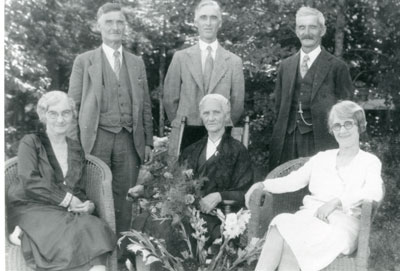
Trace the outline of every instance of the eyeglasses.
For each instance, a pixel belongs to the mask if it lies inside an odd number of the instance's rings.
[[[347,130],[349,130],[354,126],[354,122],[352,121],[345,121],[344,124],[336,123],[331,126],[331,128],[332,130],[337,132],[340,131],[341,127],[343,127]]]
[[[50,119],[56,119],[61,115],[62,118],[64,119],[68,119],[72,117],[72,111],[70,110],[64,110],[66,111],[62,111],[60,115],[58,112],[54,111],[47,111],[46,113]]]

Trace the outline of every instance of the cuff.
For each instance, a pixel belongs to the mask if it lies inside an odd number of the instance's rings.
[[[67,208],[72,200],[73,195],[71,193],[67,192],[66,195],[63,200],[59,205],[60,206]]]

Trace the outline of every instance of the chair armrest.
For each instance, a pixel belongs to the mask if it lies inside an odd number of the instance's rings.
[[[372,221],[373,211],[377,209],[379,203],[369,200],[365,200],[362,204],[360,223],[360,228],[358,240],[358,245],[356,259],[357,270],[368,270],[369,245],[369,241],[371,229]]]
[[[270,222],[273,216],[272,194],[262,189],[255,189],[252,194],[249,201],[249,207],[251,214],[250,220],[248,226],[248,240],[251,240],[253,237],[258,238],[262,238],[267,230]]]
[[[86,184],[86,193],[89,199],[95,203],[96,211],[100,218],[106,221],[112,230],[116,232],[114,205],[112,190],[112,176],[111,171],[107,165],[100,159],[91,155],[86,155],[86,163],[83,174],[83,178]],[[110,257],[108,257],[107,264],[107,270],[112,271],[117,270],[117,250],[115,249]]]

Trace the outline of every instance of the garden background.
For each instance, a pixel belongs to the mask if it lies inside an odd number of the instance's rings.
[[[242,57],[246,82],[246,96],[245,103],[246,115],[250,116],[250,151],[259,180],[268,173],[269,141],[274,120],[273,107],[273,91],[277,67],[282,59],[296,52],[300,45],[295,33],[295,12],[302,5],[313,6],[322,11],[326,18],[327,32],[321,43],[327,50],[346,61],[356,88],[353,99],[363,105],[367,111],[368,119],[367,135],[363,139],[363,147],[379,156],[383,164],[383,173],[386,189],[386,196],[374,222],[371,244],[370,270],[400,270],[400,138],[400,10],[400,0],[339,0],[335,1],[321,0],[219,0],[223,11],[223,23],[218,36],[220,44]],[[15,157],[19,139],[25,134],[36,130],[37,120],[35,106],[38,98],[46,91],[57,89],[67,91],[73,61],[77,54],[96,48],[101,44],[101,37],[95,30],[97,8],[107,1],[99,0],[5,0],[5,158]],[[117,0],[124,6],[128,22],[124,45],[129,51],[142,56],[146,64],[148,80],[152,98],[155,135],[162,136],[168,133],[168,124],[161,103],[164,76],[174,52],[196,42],[196,30],[193,23],[193,10],[198,1],[190,0]]]

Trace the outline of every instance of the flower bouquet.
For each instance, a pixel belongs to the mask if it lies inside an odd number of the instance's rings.
[[[140,203],[141,211],[148,212],[156,223],[161,223],[162,229],[170,224],[174,231],[174,238],[181,240],[180,246],[168,246],[165,240],[153,237],[157,234],[145,233],[135,230],[124,232],[119,242],[126,237],[129,241],[128,250],[142,257],[145,264],[150,264],[157,262],[167,270],[174,271],[195,271],[216,270],[221,271],[235,270],[245,263],[250,264],[260,253],[264,240],[255,238],[248,242],[244,236],[250,217],[250,211],[243,210],[225,215],[221,210],[216,209],[211,213],[221,220],[221,238],[214,241],[212,247],[219,247],[218,251],[211,251],[211,247],[206,247],[207,238],[207,225],[200,212],[196,207],[201,197],[201,189],[206,179],[193,179],[192,169],[186,170],[185,167],[168,166],[161,159],[152,163],[146,170],[147,172],[142,176],[147,176],[141,192],[142,197],[132,197]]]

